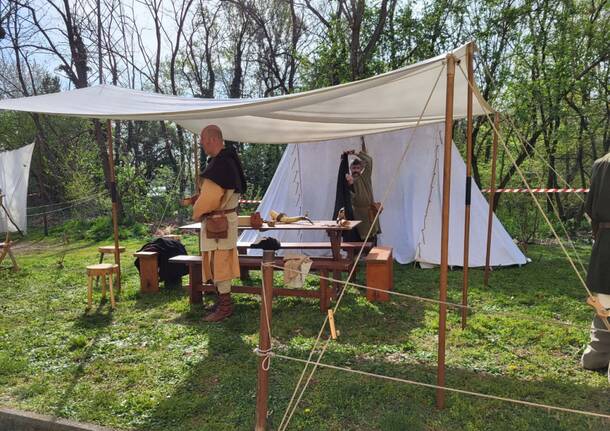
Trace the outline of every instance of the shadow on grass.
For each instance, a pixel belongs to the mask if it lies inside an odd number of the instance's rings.
[[[82,333],[82,330],[93,331],[93,336],[86,344],[84,348],[75,358],[77,365],[73,370],[70,380],[66,389],[56,402],[54,408],[54,414],[60,417],[64,415],[67,406],[71,404],[74,396],[76,386],[79,384],[79,380],[85,375],[85,370],[87,366],[92,359],[94,351],[98,348],[98,343],[101,337],[109,333],[111,325],[113,321],[113,311],[109,306],[107,312],[101,312],[106,301],[102,301],[98,306],[93,313],[86,311],[80,315],[74,322],[73,327],[75,333]],[[77,338],[76,343],[80,342]]]
[[[203,307],[198,304],[169,322],[197,328],[208,336],[207,354],[206,359],[194,365],[181,384],[175,388],[173,394],[161,402],[151,416],[139,429],[146,430],[187,430],[204,429],[208,430],[251,429],[255,418],[257,358],[253,351],[258,342],[260,297],[252,295],[236,295],[235,314],[227,321],[217,324],[209,324],[202,321]],[[345,322],[346,331],[355,334],[364,332],[364,338],[370,338],[370,331],[378,331],[389,313],[392,319],[400,317],[405,321],[400,332],[389,331],[378,339],[386,343],[400,343],[410,331],[422,325],[423,310],[412,310],[404,320],[405,310],[411,309],[400,304],[369,304],[363,297],[347,294],[343,301],[340,322]],[[317,301],[300,298],[283,298],[274,298],[274,307],[272,321],[272,335],[275,345],[283,344],[307,351],[311,346],[311,340],[316,337],[325,315],[319,311]],[[272,405],[276,399],[287,402],[289,388],[295,382],[296,375],[293,369],[287,373],[271,373]],[[271,430],[277,424],[280,405],[274,405],[270,408],[277,413],[270,415]],[[372,325],[367,322],[372,317],[376,323]]]
[[[139,291],[131,293],[135,300],[135,309],[148,310],[156,308],[160,308],[177,301],[182,301],[185,296],[188,296],[188,277],[183,277],[182,282],[180,283],[175,283],[159,282],[159,293],[143,293]]]
[[[290,429],[307,430],[334,430],[338,429],[373,430],[467,429],[571,430],[576,429],[600,430],[607,429],[608,421],[571,414],[554,412],[447,392],[447,408],[441,412],[435,409],[435,390],[343,372],[320,368],[315,374],[292,420]],[[257,358],[252,353],[252,345],[245,342],[242,335],[227,325],[206,328],[209,338],[209,355],[205,362],[197,364],[169,398],[160,403],[152,416],[140,429],[161,430],[165,429],[180,430],[248,430],[253,428],[255,415]],[[482,393],[610,414],[607,402],[610,391],[547,380],[530,381],[475,372],[471,370],[448,367],[446,385]],[[365,358],[330,350],[323,361],[364,371],[435,384],[436,367],[427,364],[407,363],[378,356]],[[274,359],[271,363],[269,429],[277,429],[285,410],[303,365],[281,359]],[[295,348],[282,351],[287,355],[305,358],[308,350]]]
[[[358,430],[422,430],[466,429],[487,430],[606,430],[608,421],[572,414],[554,412],[447,392],[447,408],[440,412],[435,407],[435,390],[327,369],[318,369],[292,420],[290,429],[309,430],[353,429]],[[205,360],[195,364],[188,375],[166,400],[162,401],[141,429],[205,430],[252,429],[255,418],[257,358],[252,351],[258,340],[259,297],[244,295],[237,300],[236,313],[229,321],[215,325],[201,323],[202,307],[196,306],[172,322],[199,328],[209,336],[208,354]],[[337,324],[342,333],[338,341],[331,344],[323,362],[374,373],[434,384],[436,380],[435,351],[424,360],[410,349],[410,335],[425,328],[425,307],[416,301],[397,299],[385,304],[370,304],[361,296],[348,293],[341,304]],[[536,377],[529,379],[481,372],[467,368],[449,366],[447,370],[447,386],[504,397],[609,414],[608,398],[610,390],[576,383]],[[306,359],[324,317],[318,310],[316,302],[299,298],[274,298],[272,333],[276,352]],[[277,429],[304,364],[275,358],[271,363],[270,384],[269,429]],[[430,281],[430,273],[423,270],[402,270],[396,281],[396,290],[432,298],[437,295],[437,283]],[[482,273],[475,273],[473,285],[476,293],[506,295],[527,302],[533,293],[514,271],[496,271],[494,276],[512,291],[500,293],[480,288]],[[577,298],[576,288],[558,292],[558,298]],[[461,278],[461,271],[453,271],[450,277]],[[477,337],[485,339],[485,334],[475,330]],[[543,274],[551,280],[553,275]],[[394,349],[388,352],[384,346]]]

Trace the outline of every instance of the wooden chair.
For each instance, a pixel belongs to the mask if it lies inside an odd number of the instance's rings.
[[[113,275],[118,273],[118,264],[106,264],[102,263],[98,264],[90,265],[86,267],[88,279],[88,307],[92,307],[93,283],[93,278],[100,277],[102,278],[102,299],[105,299],[106,295],[106,284],[107,286],[106,276],[109,276],[109,285],[111,305],[113,309],[115,308],[114,285]]]

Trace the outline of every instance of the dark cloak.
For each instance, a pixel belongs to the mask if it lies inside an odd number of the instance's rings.
[[[224,189],[233,189],[236,193],[243,194],[246,190],[246,178],[239,158],[235,150],[231,148],[224,148],[214,157],[210,157],[204,170],[200,175],[202,178],[206,178],[217,184]]]
[[[339,167],[336,186],[336,197],[332,220],[335,220],[339,211],[344,208],[346,220],[354,220],[353,207],[352,208],[351,196],[352,188],[348,183],[345,175],[350,173],[349,168],[348,154],[343,154],[341,157],[341,161]],[[343,241],[360,241],[360,239],[356,229],[343,232]]]
[[[188,274],[188,269],[187,265],[170,263],[168,259],[180,255],[186,255],[188,254],[184,246],[181,242],[175,240],[163,238],[158,238],[153,241],[145,244],[139,251],[144,251],[157,252],[159,277],[159,281],[173,281],[179,279],[183,276]],[[136,258],[134,264],[140,272],[139,258]]]

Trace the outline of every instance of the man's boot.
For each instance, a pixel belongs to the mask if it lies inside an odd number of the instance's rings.
[[[204,317],[204,321],[209,322],[218,322],[223,320],[227,318],[233,314],[233,305],[230,292],[226,294],[220,294],[217,308],[210,314]]]

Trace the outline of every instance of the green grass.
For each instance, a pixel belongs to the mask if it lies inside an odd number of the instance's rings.
[[[123,291],[116,311],[111,312],[108,303],[100,304],[100,291],[94,293],[94,308],[86,313],[86,264],[97,262],[96,244],[78,243],[68,245],[63,265],[60,240],[49,239],[31,243],[17,253],[22,272],[0,271],[0,405],[127,429],[152,430],[250,430],[254,425],[257,357],[251,352],[258,340],[259,297],[238,296],[235,316],[224,324],[203,324],[201,306],[191,308],[183,290],[163,290],[159,295],[140,296],[138,278],[131,255],[143,241],[125,241]],[[482,270],[471,271],[470,302],[487,312],[471,314],[467,330],[460,330],[458,311],[450,310],[447,346],[447,385],[484,393],[610,414],[608,383],[605,374],[580,370],[579,358],[588,337],[588,328],[592,313],[584,301],[584,291],[556,247],[534,247],[528,254],[534,261],[525,267],[495,270],[489,288],[482,287]],[[325,369],[318,369],[291,423],[291,430],[608,430],[608,422],[572,414],[553,412],[449,393],[445,411],[434,409],[434,390]],[[430,383],[436,382],[437,306],[397,297],[387,304],[369,304],[360,293],[347,293],[335,318],[341,337],[330,345],[323,362]],[[275,351],[295,357],[306,358],[324,318],[313,299],[276,298],[273,311],[273,338]],[[270,428],[278,427],[303,365],[276,358],[271,364]],[[437,298],[438,271],[395,265],[395,291]],[[558,319],[575,324],[574,328],[493,314],[511,312],[537,319]],[[459,302],[462,271],[450,272],[450,300]],[[194,250],[194,238],[185,240],[190,251]]]

